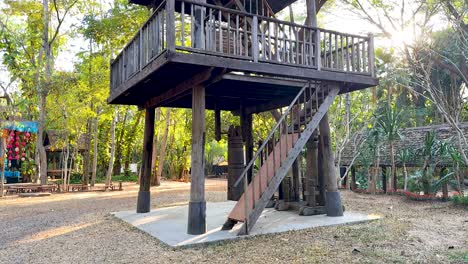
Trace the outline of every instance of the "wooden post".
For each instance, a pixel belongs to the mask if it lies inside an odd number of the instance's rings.
[[[292,193],[291,197],[291,201],[295,202],[299,202],[300,196],[300,187],[299,189],[300,179],[299,160],[299,156],[294,162],[292,166],[292,187],[291,189]]]
[[[143,146],[142,169],[141,177],[140,182],[140,187],[138,195],[137,206],[137,213],[145,213],[150,212],[150,186],[151,170],[152,150],[154,131],[155,108],[146,108],[145,120],[144,137]]]
[[[387,194],[387,167],[385,166],[381,166],[382,172],[382,188],[385,194],[386,192]]]
[[[321,121],[319,125],[320,133],[321,138],[323,163],[324,173],[326,176],[327,191],[326,194],[326,205],[327,216],[343,216],[343,211],[340,194],[338,190],[337,177],[334,164],[334,158],[332,149],[331,145],[330,134],[330,129],[328,121],[328,114],[325,114]]]
[[[375,68],[374,49],[374,37],[372,33],[369,33],[368,36],[369,37],[368,48],[369,72],[372,77],[375,77]]]
[[[351,169],[351,190],[355,190],[356,188],[356,170],[355,166],[352,166]]]
[[[166,36],[167,48],[170,51],[175,51],[175,30],[176,32],[175,23],[175,0],[167,0],[166,3],[167,24]]]
[[[310,138],[306,145],[306,164],[305,187],[305,200],[308,206],[316,206],[316,190],[318,174],[318,170],[317,165],[318,165],[317,154],[317,144],[316,140],[317,132],[315,131]]]
[[[191,165],[191,186],[188,221],[188,234],[197,235],[206,233],[206,209],[205,192],[204,155],[205,133],[205,88],[202,86],[196,86],[193,88],[192,101],[192,142]]]
[[[256,16],[253,17],[252,30],[252,52],[253,60],[254,62],[258,62],[259,49],[258,44],[258,17]],[[264,50],[261,52],[265,52]]]
[[[246,165],[248,164],[253,157],[253,146],[252,125],[253,119],[252,114],[247,114],[245,113],[245,109],[242,105],[241,108],[241,114],[240,118],[241,124],[242,136],[245,147],[245,157]],[[252,170],[249,170],[248,175],[248,181],[250,182],[252,178]]]
[[[215,109],[215,139],[218,141],[222,140],[221,139],[221,112],[216,106]]]
[[[317,70],[321,70],[321,44],[320,31],[317,27],[315,35],[315,57]]]
[[[205,33],[204,26],[205,8],[195,4],[194,9],[194,17],[195,17],[193,41],[193,47],[196,48],[204,50],[205,48]],[[200,0],[196,2],[205,3],[206,3],[206,0]]]
[[[323,161],[324,163],[323,154],[322,156],[323,150],[322,138],[319,134],[318,140],[317,159],[318,185],[319,195],[317,201],[318,205],[323,206],[324,206],[326,202],[325,199],[325,194],[326,196],[325,189],[326,189],[325,178],[324,166]]]

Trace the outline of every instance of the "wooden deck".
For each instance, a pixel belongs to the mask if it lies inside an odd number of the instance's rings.
[[[314,80],[322,82],[338,82],[342,93],[378,85],[378,80],[374,77],[373,50],[373,36],[359,36],[300,25],[213,5],[196,3],[189,0],[171,0],[163,2],[111,64],[111,90],[109,103],[137,105],[143,108],[156,106],[191,107],[191,88],[196,85],[206,86],[206,109],[237,110],[240,103],[247,107],[259,107],[255,111],[287,105],[296,94],[305,80]]]

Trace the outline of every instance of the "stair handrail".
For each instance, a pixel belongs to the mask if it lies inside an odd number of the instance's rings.
[[[234,184],[234,187],[237,187],[250,169],[253,165],[255,161],[271,139],[274,134],[278,128],[283,122],[285,118],[286,118],[297,101],[301,96],[305,90],[305,89],[309,87],[310,83],[309,80],[301,89],[297,94],[281,117],[276,124],[271,130],[269,134],[258,149],[257,150],[257,151],[243,171]]]

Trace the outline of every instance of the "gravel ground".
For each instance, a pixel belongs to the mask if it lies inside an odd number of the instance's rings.
[[[172,249],[165,246],[157,240],[111,216],[109,212],[134,209],[138,187],[133,184],[124,184],[124,192],[114,192],[58,194],[48,197],[26,198],[9,197],[0,199],[0,263],[204,263],[317,263],[325,261],[329,263],[468,263],[468,211],[453,206],[449,203],[433,202],[414,202],[402,197],[381,195],[373,196],[342,191],[342,195],[347,210],[383,215],[384,219],[365,224],[336,227],[328,227],[260,236],[252,238],[187,249]],[[152,189],[154,207],[161,207],[188,203],[189,196],[189,183],[163,182],[162,186]],[[207,190],[206,197],[208,201],[225,201],[226,182],[221,180],[207,180]]]

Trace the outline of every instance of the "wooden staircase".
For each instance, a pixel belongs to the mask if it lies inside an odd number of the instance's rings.
[[[321,120],[326,113],[340,90],[335,86],[331,86],[318,83],[307,83],[300,91],[283,114],[268,136],[264,141],[235,184],[236,186],[243,183],[244,189],[244,193],[230,213],[227,222],[222,229],[231,229],[236,222],[243,222],[243,225],[238,235],[248,235],[269,201],[278,188],[281,182],[313,133],[317,128]],[[250,172],[252,174],[252,178],[249,184],[247,179]]]

